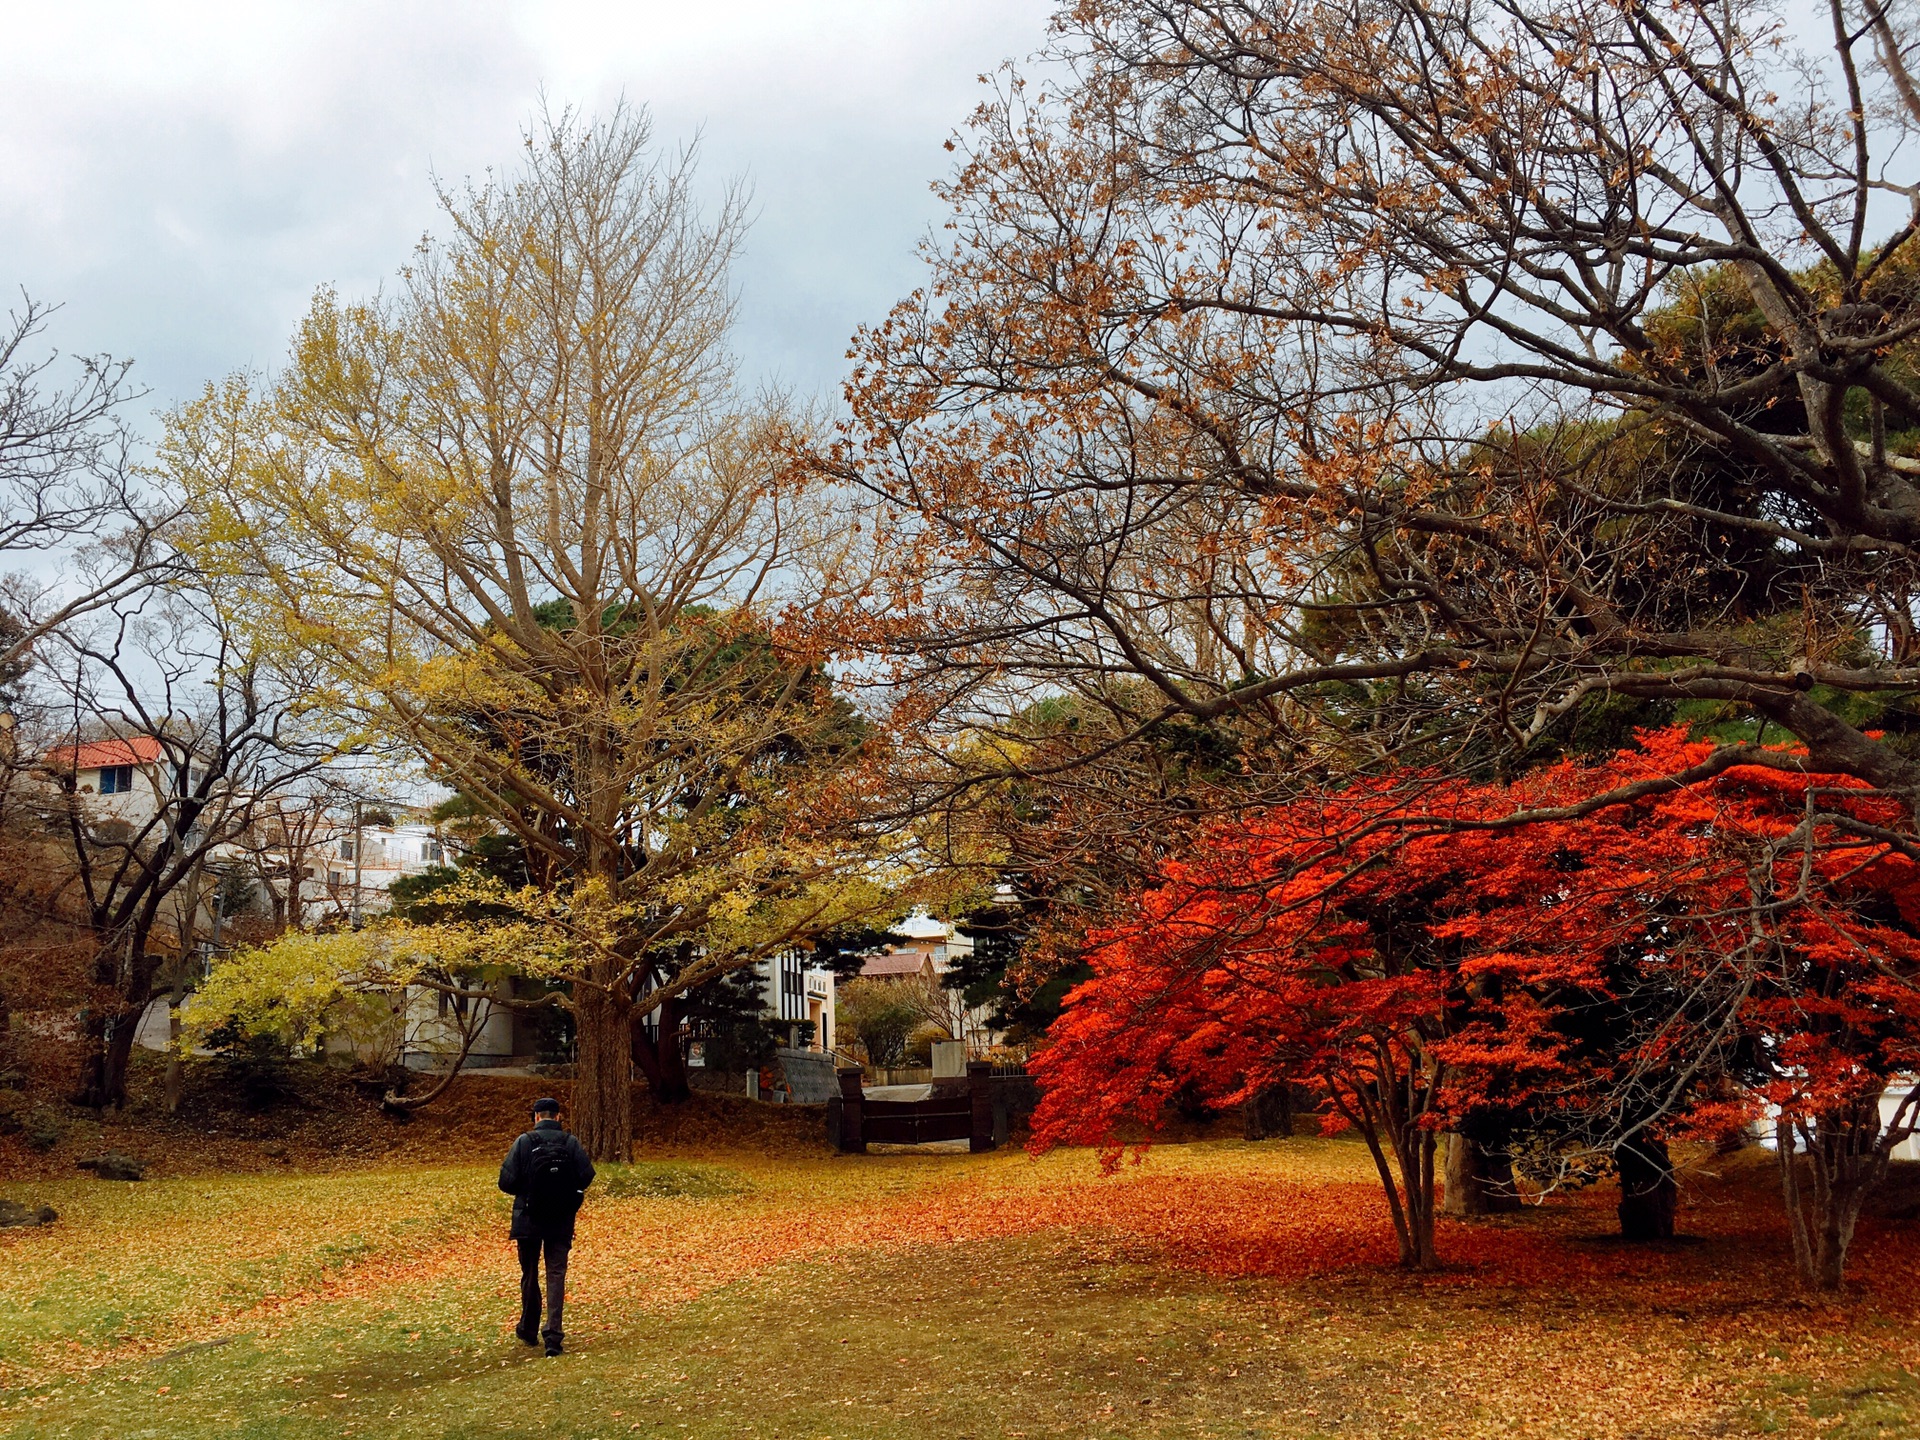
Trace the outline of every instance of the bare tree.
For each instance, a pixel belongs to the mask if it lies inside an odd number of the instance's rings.
[[[129,381],[130,362],[99,356],[78,358],[71,379],[60,379],[61,357],[41,346],[53,308],[25,298],[0,327],[0,564],[28,567],[0,578],[0,683],[17,681],[38,639],[80,615],[133,591],[169,560],[161,534],[177,512],[144,490],[132,460],[132,439],[122,419],[127,404],[141,394]]]
[[[251,829],[234,843],[245,852],[248,873],[263,887],[274,930],[305,928],[309,909],[317,891],[343,919],[349,906],[339,904],[327,883],[326,848],[339,839],[344,825],[340,818],[344,805],[350,804],[335,785],[325,782],[264,798]]]
[[[73,917],[88,939],[91,988],[82,1017],[83,1065],[80,1100],[95,1107],[125,1104],[129,1056],[142,1013],[159,988],[190,964],[206,923],[207,896],[244,860],[238,845],[276,794],[315,775],[335,748],[305,725],[300,706],[305,680],[273,665],[239,639],[214,590],[177,582],[127,603],[106,606],[86,626],[68,625],[57,634],[62,653],[47,658],[39,693],[49,744],[20,748],[14,764],[27,772],[13,794],[58,839],[63,883],[49,901]]]

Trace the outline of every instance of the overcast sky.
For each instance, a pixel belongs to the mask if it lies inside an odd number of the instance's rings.
[[[634,0],[549,4],[454,0],[105,4],[13,4],[0,64],[0,281],[9,293],[65,303],[52,336],[62,349],[127,355],[160,406],[237,367],[273,368],[316,285],[363,295],[393,272],[435,218],[430,175],[456,179],[514,161],[518,137],[544,86],[553,103],[604,107],[621,94],[650,106],[663,141],[704,135],[704,177],[747,176],[758,214],[737,280],[744,296],[739,348],[752,374],[816,393],[833,393],[853,326],[878,317],[919,279],[912,247],[939,215],[927,186],[948,168],[943,142],[981,98],[978,74],[1040,46],[1050,4],[1036,0]]]

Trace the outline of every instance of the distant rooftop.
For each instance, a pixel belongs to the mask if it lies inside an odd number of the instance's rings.
[[[139,735],[123,739],[111,739],[55,748],[46,753],[45,762],[49,768],[75,771],[155,763],[163,759],[163,748],[155,736]]]
[[[930,964],[930,958],[921,952],[913,951],[894,951],[870,957],[862,964],[861,974],[862,978],[898,978],[922,973]]]

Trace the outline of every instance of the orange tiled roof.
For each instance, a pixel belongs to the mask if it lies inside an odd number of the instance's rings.
[[[139,735],[123,739],[113,739],[57,748],[48,752],[45,762],[49,768],[67,771],[77,771],[119,766],[151,764],[162,760],[163,750],[159,741],[152,736]]]

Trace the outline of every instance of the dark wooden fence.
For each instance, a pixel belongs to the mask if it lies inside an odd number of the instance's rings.
[[[828,1102],[829,1139],[841,1152],[864,1153],[869,1143],[908,1144],[967,1139],[972,1153],[996,1148],[992,1063],[984,1061],[968,1062],[964,1086],[957,1082],[936,1082],[932,1097],[919,1101],[891,1101],[866,1098],[860,1067],[843,1067],[838,1071],[839,1093]]]

